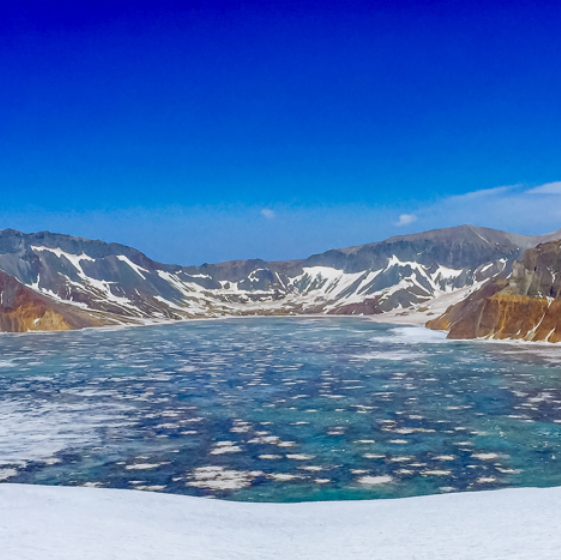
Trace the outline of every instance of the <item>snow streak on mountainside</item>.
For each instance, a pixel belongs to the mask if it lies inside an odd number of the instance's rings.
[[[462,226],[410,235],[394,237],[381,242],[330,251],[297,261],[267,262],[258,259],[192,266],[167,265],[155,262],[137,250],[122,245],[49,233],[26,234],[13,230],[0,230],[0,269],[33,291],[54,302],[106,318],[107,324],[222,316],[325,313],[330,314],[371,314],[421,312],[429,319],[440,302],[453,303],[461,300],[487,280],[511,268],[512,262],[538,243],[561,235],[525,236],[471,226]]]

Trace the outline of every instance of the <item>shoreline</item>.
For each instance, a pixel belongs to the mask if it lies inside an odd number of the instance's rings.
[[[287,314],[283,315],[277,314],[266,315],[260,314],[248,314],[246,315],[228,315],[217,317],[202,317],[179,319],[161,319],[147,320],[141,323],[127,323],[116,325],[106,325],[98,327],[87,327],[69,330],[33,331],[20,332],[0,331],[0,336],[52,335],[64,333],[111,331],[115,331],[132,328],[155,327],[197,322],[266,319],[299,319],[303,320],[316,319],[323,319],[325,320],[347,318],[358,318],[380,323],[393,324],[400,324],[412,326],[425,326],[414,322],[371,319],[375,315],[339,315],[317,314]]]
[[[46,335],[53,336],[59,334],[102,332],[118,331],[133,328],[167,326],[197,322],[267,319],[298,319],[302,320],[319,319],[326,320],[348,318],[358,318],[375,323],[391,326],[416,327],[435,333],[445,333],[449,331],[429,329],[424,326],[428,319],[420,313],[405,313],[403,311],[397,314],[391,312],[380,314],[366,315],[360,314],[339,315],[317,314],[305,314],[265,315],[259,314],[235,315],[228,315],[217,317],[203,317],[179,319],[146,320],[142,323],[129,323],[117,325],[110,325],[61,331],[54,330],[50,331],[36,331],[18,332],[0,331],[0,336],[35,336]],[[445,339],[452,343],[486,343],[506,345],[521,345],[530,348],[561,348],[561,342],[557,343],[542,341],[531,341],[520,339],[498,339],[481,337],[470,339]]]

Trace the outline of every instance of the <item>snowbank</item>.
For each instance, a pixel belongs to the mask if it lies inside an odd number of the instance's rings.
[[[0,539],[2,560],[166,560],[170,559],[193,560],[264,560],[273,559],[364,560],[542,560],[559,558],[561,547],[561,489],[514,489],[391,500],[268,504],[242,503],[124,490],[52,487],[10,484],[0,484]]]

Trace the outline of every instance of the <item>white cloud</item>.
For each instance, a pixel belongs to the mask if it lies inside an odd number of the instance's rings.
[[[483,189],[469,192],[461,195],[457,195],[449,197],[449,200],[461,200],[465,201],[472,200],[479,200],[504,195],[519,187],[521,185],[512,185],[508,186],[501,186],[488,189]]]
[[[402,226],[410,224],[416,221],[417,217],[413,214],[400,214],[399,219],[396,223],[397,226]]]
[[[552,182],[544,184],[540,186],[527,190],[526,193],[531,194],[561,194],[561,181],[555,181],[557,182]]]
[[[474,191],[463,194],[447,197],[426,206],[415,209],[415,213],[421,226],[418,230],[455,226],[463,224],[469,224],[504,230],[516,233],[535,234],[542,234],[561,229],[561,181],[544,184],[530,189],[526,185],[518,184]],[[542,195],[548,195],[546,201]]]
[[[272,219],[275,217],[275,213],[273,210],[269,209],[262,209],[261,212],[262,215],[268,219]]]

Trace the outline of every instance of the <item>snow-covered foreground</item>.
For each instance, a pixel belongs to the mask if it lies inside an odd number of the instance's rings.
[[[229,502],[181,496],[118,490],[0,484],[0,539],[2,560],[149,560],[187,559],[192,560],[266,559],[371,560],[518,560],[559,559],[561,544],[559,525],[561,513],[561,488],[543,489],[512,489],[475,493],[453,494],[394,500],[323,502],[288,504],[266,504]]]

